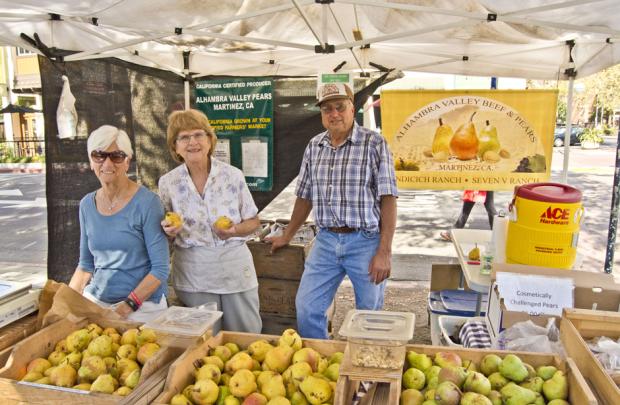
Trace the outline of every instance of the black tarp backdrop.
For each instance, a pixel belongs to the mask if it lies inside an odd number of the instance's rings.
[[[79,203],[83,196],[101,186],[89,167],[86,145],[88,134],[101,125],[108,124],[124,129],[129,135],[134,149],[134,156],[129,173],[130,177],[152,190],[156,191],[159,177],[178,165],[171,158],[166,145],[166,131],[167,117],[173,110],[183,108],[183,82],[180,77],[171,73],[132,64],[115,59],[102,59],[65,63],[57,63],[40,56],[39,63],[41,72],[46,152],[46,187],[48,219],[48,278],[67,283],[78,262],[80,232],[78,214]],[[300,82],[274,77],[274,187],[270,192],[252,192],[253,197],[260,210],[276,197],[297,175],[304,149],[310,138],[323,130],[315,97],[316,81],[304,80],[305,88],[300,88]],[[76,139],[59,139],[57,135],[56,114],[63,83],[61,77],[64,73],[69,79],[72,93],[75,97],[78,120]],[[355,103],[358,109],[384,80],[384,76],[357,92]],[[199,80],[207,80],[214,77],[203,77]]]

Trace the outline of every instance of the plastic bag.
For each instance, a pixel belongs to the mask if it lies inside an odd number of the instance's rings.
[[[523,351],[549,353],[557,353],[564,356],[564,350],[559,338],[559,330],[555,324],[555,318],[550,318],[547,323],[546,327],[542,327],[535,324],[530,320],[517,323],[511,327],[506,329],[500,333],[497,340],[493,345],[494,349],[513,351]]]
[[[57,116],[58,138],[63,139],[75,138],[77,135],[76,127],[78,118],[75,106],[76,99],[71,92],[68,77],[63,75],[62,78],[63,82],[63,86],[57,111]]]
[[[617,342],[607,337],[603,336],[586,342],[595,356],[601,363],[606,371],[610,374],[620,373],[620,340]]]

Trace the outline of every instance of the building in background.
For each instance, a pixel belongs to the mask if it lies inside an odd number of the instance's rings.
[[[37,54],[23,48],[9,47],[2,47],[0,54],[0,96],[2,100],[1,106],[4,110],[8,107],[9,111],[0,115],[0,157],[10,155],[19,158],[33,157],[44,155],[44,131],[43,114],[39,112],[23,112],[30,108],[38,111],[42,111],[41,82]]]

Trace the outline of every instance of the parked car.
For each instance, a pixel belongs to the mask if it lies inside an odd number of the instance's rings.
[[[566,129],[565,127],[556,127],[554,133],[554,139],[553,146],[559,147],[564,146],[565,133]],[[584,128],[577,126],[572,126],[571,129],[570,141],[570,145],[576,145],[580,144],[579,136],[584,130]]]

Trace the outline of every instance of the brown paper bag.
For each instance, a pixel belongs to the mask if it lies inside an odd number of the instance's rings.
[[[117,313],[110,309],[104,308],[89,300],[65,284],[61,284],[53,298],[53,302],[50,309],[44,317],[42,323],[42,328],[64,318],[77,319],[81,318],[98,319],[102,318],[109,319],[120,320],[121,318]]]
[[[53,302],[54,296],[62,284],[48,279],[39,297],[39,303],[36,326],[36,330],[40,330],[43,323],[43,319],[51,307]]]

